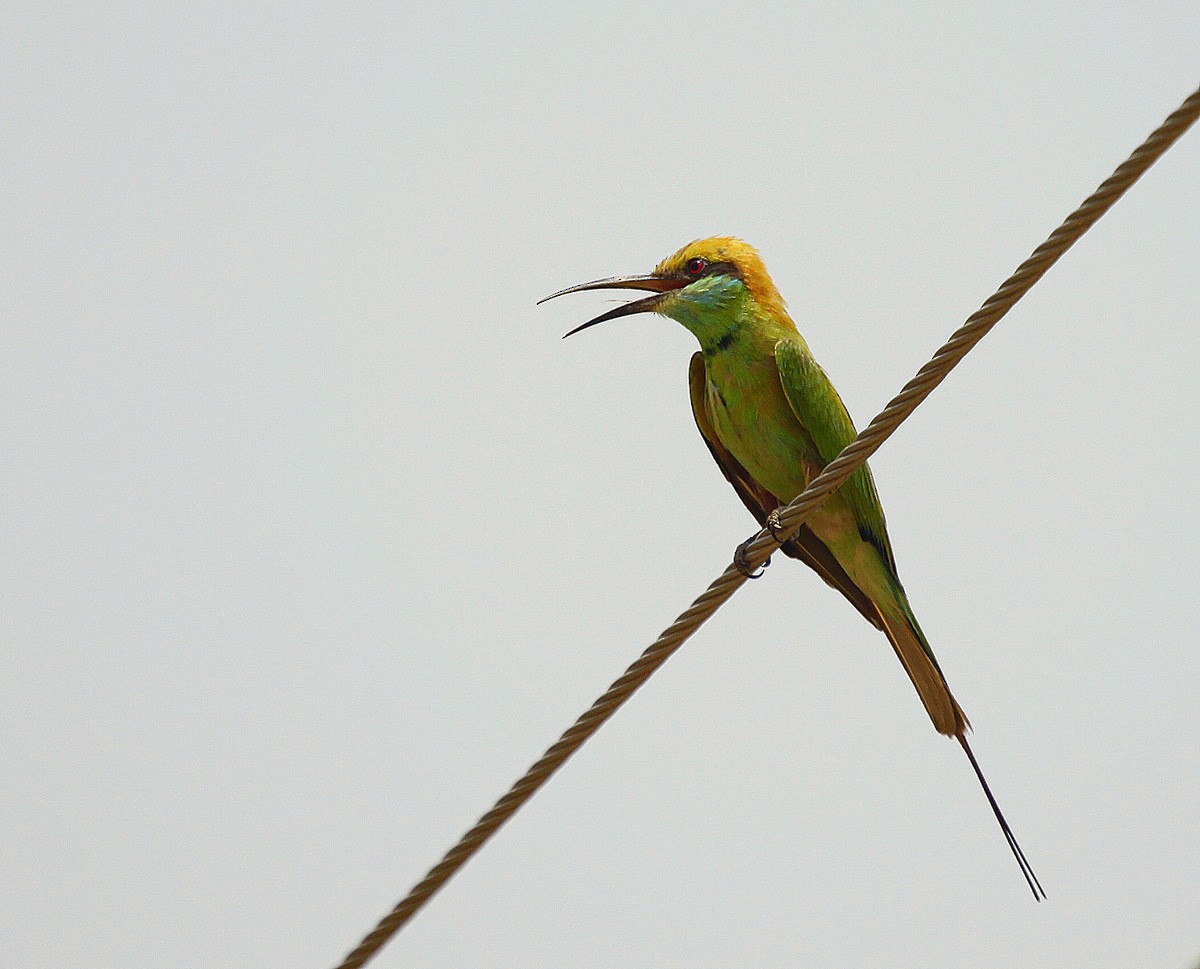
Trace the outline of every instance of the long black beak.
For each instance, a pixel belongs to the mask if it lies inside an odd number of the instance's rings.
[[[654,295],[636,300],[614,308],[573,329],[564,335],[564,339],[587,328],[603,322],[624,316],[653,311],[666,293],[684,286],[684,281],[651,275],[645,276],[612,277],[570,287],[555,293],[539,301],[537,305],[566,294],[590,290],[605,289],[628,289],[651,290]]]

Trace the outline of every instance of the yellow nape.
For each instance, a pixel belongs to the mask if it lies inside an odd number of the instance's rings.
[[[679,275],[689,260],[699,258],[710,264],[728,263],[736,267],[738,274],[757,303],[768,312],[787,318],[785,302],[775,286],[760,256],[753,246],[737,237],[711,237],[693,241],[671,256],[663,260],[655,269],[655,275],[662,276]]]

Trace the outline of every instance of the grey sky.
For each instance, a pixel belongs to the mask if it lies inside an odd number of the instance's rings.
[[[805,335],[860,423],[872,416],[959,323],[1197,85],[1200,13],[1195,3],[478,5],[29,5],[0,19],[0,388],[0,596],[4,674],[0,695],[0,963],[30,967],[331,966],[726,564],[753,525],[696,435],[686,397],[690,335],[669,320],[635,316],[560,342],[559,335],[610,304],[594,293],[535,308],[536,299],[573,282],[645,270],[692,237],[736,233],[758,246]],[[1196,493],[1200,135],[1193,131],[1071,252],[872,461],[911,601],[975,729],[975,748],[1051,898],[1034,905],[957,746],[936,735],[885,640],[799,564],[781,559],[718,614],[381,955],[382,967],[1075,966],[1184,968],[1200,956],[1200,672]]]

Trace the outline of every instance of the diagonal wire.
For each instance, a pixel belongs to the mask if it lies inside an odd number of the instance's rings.
[[[855,440],[840,453],[791,504],[780,511],[775,537],[765,528],[744,547],[747,572],[760,565],[877,449],[983,337],[1048,270],[1200,116],[1200,93],[1198,89],[1069,217],[965,323]],[[745,582],[746,577],[733,563],[676,620],[476,824],[345,959],[337,969],[360,969],[449,879],[650,676]]]

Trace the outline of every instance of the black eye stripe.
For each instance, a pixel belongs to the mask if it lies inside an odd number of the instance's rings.
[[[738,266],[730,262],[715,262],[711,263],[699,258],[690,260],[684,265],[682,273],[686,278],[695,279],[715,275],[724,275],[742,279]],[[702,267],[699,272],[692,272],[693,265],[698,262],[702,263]]]

